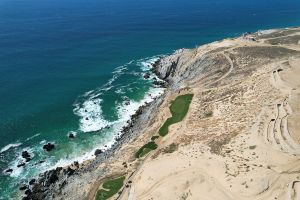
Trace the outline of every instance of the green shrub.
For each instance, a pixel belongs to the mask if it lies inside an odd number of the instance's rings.
[[[154,141],[160,137],[158,136],[153,136],[152,135],[151,140]]]
[[[138,158],[142,157],[151,151],[156,149],[158,146],[154,141],[150,141],[152,142],[149,142],[143,146],[136,152],[135,157]]]

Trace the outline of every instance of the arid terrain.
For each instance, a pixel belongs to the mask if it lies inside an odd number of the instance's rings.
[[[56,199],[94,199],[96,192],[105,180],[122,175],[126,176],[124,186],[112,199],[139,200],[236,199],[284,199],[293,200],[300,199],[300,28],[286,29],[258,32],[201,46],[194,49],[186,49],[178,50],[172,55],[162,58],[155,66],[156,73],[169,83],[164,95],[146,108],[130,130],[134,137],[128,138],[113,151],[113,155],[102,161],[86,163],[79,167],[72,176],[61,178],[48,188],[47,198]],[[142,158],[136,159],[134,155],[136,151],[158,133],[160,127],[171,114],[169,108],[170,103],[179,95],[189,93],[195,94],[185,118],[180,122],[171,126],[167,135],[156,140],[159,147]]]
[[[138,200],[177,199],[300,199],[300,125],[299,121],[300,111],[300,28],[272,32],[262,35],[258,34],[246,35],[232,40],[228,39],[191,50],[183,50],[163,60],[167,63],[176,62],[176,66],[168,78],[172,89],[167,95],[165,104],[177,94],[179,89],[186,88],[188,92],[195,94],[187,116],[184,121],[172,126],[169,134],[159,141],[159,149],[149,155],[131,178],[132,183],[124,190],[120,199]],[[168,114],[168,106],[163,106],[158,115],[156,124],[162,122]],[[169,152],[168,147],[172,144],[178,147]],[[159,67],[166,69],[167,65],[163,64]]]

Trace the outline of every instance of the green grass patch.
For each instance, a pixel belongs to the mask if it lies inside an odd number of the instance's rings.
[[[143,146],[136,152],[135,156],[136,158],[140,158],[142,157],[151,151],[156,149],[158,146],[154,141],[150,141],[152,142],[149,142]]]
[[[151,139],[151,141],[154,141],[160,137],[158,136],[152,136]]]
[[[96,195],[96,200],[104,200],[108,199],[118,193],[118,192],[122,187],[124,183],[125,177],[126,176],[122,176],[117,178],[109,180],[103,183],[102,187],[104,188],[99,190],[98,191]]]
[[[186,115],[188,111],[190,103],[191,103],[193,96],[193,94],[187,94],[179,96],[171,103],[170,109],[172,116],[173,117],[168,118],[163,125],[159,130],[159,135],[162,136],[166,136],[168,133],[169,126],[173,124],[177,123],[183,120],[183,119]]]

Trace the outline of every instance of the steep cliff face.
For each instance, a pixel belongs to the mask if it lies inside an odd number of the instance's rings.
[[[194,49],[183,49],[177,50],[174,54],[165,57],[161,59],[156,63],[155,68],[156,73],[163,79],[167,81],[171,90],[176,91],[183,88],[189,87],[193,87],[194,84],[203,84],[203,86],[207,86],[218,83],[222,85],[222,81],[228,82],[231,79],[221,80],[226,76],[233,77],[234,75],[236,79],[248,76],[258,68],[258,64],[262,65],[272,61],[278,60],[299,53],[292,48],[286,48],[281,46],[269,45],[270,41],[275,39],[262,40],[257,39],[262,37],[260,32],[250,35],[246,35],[235,39],[228,39],[201,46]],[[280,40],[278,37],[276,40],[283,42],[289,45],[291,44],[291,40],[296,46],[298,44],[298,40],[294,42],[294,38],[299,36],[286,36],[287,32],[284,36],[291,39]],[[294,34],[296,32],[289,31]],[[271,34],[277,34],[279,33],[277,32]],[[265,45],[262,44],[264,41]]]
[[[231,64],[223,53],[219,53],[223,48],[218,49],[214,49],[210,52],[210,45],[206,45],[195,49],[182,49],[177,51],[173,54],[169,56],[163,58],[157,63],[156,67],[156,71],[161,78],[169,82],[170,89],[174,91],[187,87],[191,87],[195,83],[203,82],[203,83],[207,81],[212,82],[217,80],[230,70]]]

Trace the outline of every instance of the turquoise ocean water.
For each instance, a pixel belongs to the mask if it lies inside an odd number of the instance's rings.
[[[179,48],[189,48],[224,38],[237,36],[244,32],[265,29],[295,26],[300,25],[300,0],[255,0],[251,1],[231,0],[193,0],[187,1],[169,0],[31,0],[1,0],[0,5],[0,170],[0,199],[14,199],[20,182],[54,166],[64,165],[74,160],[82,160],[90,158],[95,148],[103,148],[112,144],[117,133],[142,102],[151,100],[149,94],[157,95],[163,90],[152,87],[151,80],[143,79],[143,74],[149,70],[149,64],[154,62],[158,56],[168,54]],[[20,155],[23,150],[28,150],[34,159],[19,169],[16,165],[23,161]],[[42,145],[47,142],[54,142],[57,147],[49,153],[43,151]],[[66,136],[71,132],[78,136],[71,140]],[[3,173],[8,167],[14,170],[11,174]],[[36,164],[43,159],[44,163]]]

